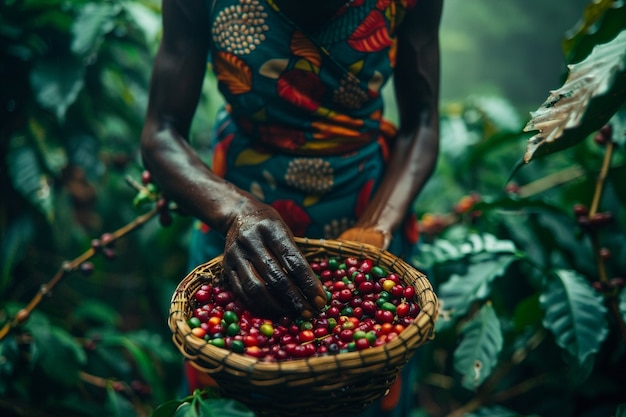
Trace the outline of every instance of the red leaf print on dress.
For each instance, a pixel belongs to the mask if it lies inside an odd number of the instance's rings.
[[[215,174],[221,177],[225,177],[226,173],[226,169],[227,163],[226,161],[227,157],[228,149],[235,135],[231,133],[227,136],[215,146],[213,156],[213,160],[212,169]]]
[[[295,236],[304,237],[307,229],[311,222],[311,219],[304,209],[298,205],[292,200],[277,200],[270,205],[279,213],[286,224],[292,231]]]
[[[368,204],[371,198],[372,191],[374,184],[374,180],[370,179],[361,189],[358,194],[355,208],[354,213],[355,211],[355,216],[358,220],[360,218]]]
[[[361,52],[371,52],[380,51],[392,45],[392,42],[386,24],[385,18],[379,10],[373,10],[363,21],[351,35],[348,40],[348,44],[354,49]]]
[[[301,145],[305,144],[306,140],[302,131],[294,129],[289,129],[274,125],[264,125],[259,127],[259,132],[262,142],[277,147],[281,149],[294,150],[298,149]]]
[[[320,106],[320,102],[325,90],[323,85],[317,75],[310,71],[298,70],[291,70],[281,74],[277,84],[277,89],[278,95],[282,98],[298,107],[311,112],[315,111]]]
[[[376,4],[376,8],[382,11],[386,10],[390,5],[392,0],[378,0]]]

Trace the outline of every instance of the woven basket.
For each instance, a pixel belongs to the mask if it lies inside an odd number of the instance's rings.
[[[411,285],[416,291],[416,301],[422,309],[414,321],[393,340],[381,346],[352,352],[278,362],[266,362],[252,357],[216,347],[193,335],[187,321],[192,315],[192,306],[190,302],[198,288],[203,284],[221,282],[222,271],[221,256],[198,266],[181,281],[173,295],[170,309],[169,326],[173,334],[173,340],[180,351],[196,369],[208,374],[217,382],[224,397],[233,398],[245,404],[260,416],[285,416],[328,417],[357,413],[366,408],[387,392],[402,367],[421,345],[432,338],[438,307],[438,300],[427,277],[399,258],[370,245],[341,241],[296,238],[296,242],[308,259],[326,256],[369,258],[390,272],[395,272],[405,284]]]

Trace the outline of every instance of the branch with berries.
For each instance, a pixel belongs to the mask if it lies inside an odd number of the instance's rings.
[[[172,223],[171,211],[176,207],[171,207],[167,199],[160,195],[158,189],[151,183],[149,172],[145,171],[142,174],[142,182],[139,183],[130,177],[126,178],[127,183],[138,191],[133,203],[138,208],[150,202],[156,203],[150,210],[143,214],[138,216],[126,225],[112,232],[103,233],[100,237],[91,241],[90,248],[72,260],[63,262],[58,270],[51,280],[40,286],[38,291],[27,304],[8,320],[0,330],[0,340],[4,339],[11,331],[27,321],[31,314],[45,298],[49,296],[54,288],[65,278],[74,272],[81,272],[86,275],[93,271],[94,265],[90,261],[95,255],[101,255],[111,260],[116,257],[114,246],[116,241],[142,226],[154,217],[159,216],[160,223],[165,227]]]
[[[581,203],[574,206],[574,214],[580,229],[590,237],[598,271],[598,280],[592,283],[593,287],[604,295],[608,308],[618,324],[622,337],[626,342],[626,324],[619,308],[618,296],[626,284],[626,280],[622,277],[610,277],[606,269],[606,263],[611,255],[609,250],[601,245],[599,235],[601,229],[610,225],[615,221],[612,213],[599,211],[600,202],[611,163],[615,144],[612,139],[612,130],[611,125],[605,125],[594,137],[594,141],[605,148],[604,158],[600,172],[597,176],[593,199],[589,208]]]

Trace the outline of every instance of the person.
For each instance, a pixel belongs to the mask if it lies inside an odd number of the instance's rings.
[[[260,314],[310,317],[327,303],[325,292],[294,240],[294,236],[341,239],[372,244],[405,258],[415,251],[417,232],[413,204],[436,166],[439,144],[439,28],[443,0],[162,0],[163,33],[153,66],[147,113],[141,139],[142,162],[164,194],[199,221],[190,241],[190,268],[223,253],[224,272],[236,294],[249,309]],[[213,71],[226,106],[216,115],[211,163],[203,161],[188,140],[207,68]],[[375,415],[408,415],[407,408],[393,402],[405,392],[410,395],[410,379],[403,372],[389,394],[373,407]],[[397,127],[385,119],[382,89],[392,77],[398,112]]]

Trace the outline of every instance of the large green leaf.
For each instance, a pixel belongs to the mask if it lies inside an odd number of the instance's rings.
[[[462,259],[472,255],[483,254],[516,253],[516,248],[514,243],[509,240],[502,240],[497,238],[493,235],[487,233],[481,234],[472,233],[461,241],[452,241],[445,239],[437,239],[432,244],[422,244],[420,256],[427,256],[432,257],[434,262],[441,263]]]
[[[85,68],[82,63],[78,58],[68,55],[55,56],[54,59],[38,60],[35,64],[30,74],[30,81],[37,101],[43,108],[53,111],[59,121],[63,121],[68,108],[74,103],[84,85],[84,78]]]
[[[540,304],[545,313],[543,321],[543,326],[552,332],[558,345],[565,350],[582,365],[588,356],[597,353],[608,332],[607,310],[603,303],[603,297],[590,286],[580,274],[571,270],[557,270],[554,279],[549,279],[540,296]]]
[[[53,196],[51,191],[50,180],[44,171],[37,156],[37,152],[23,136],[14,136],[10,141],[9,151],[6,159],[8,166],[8,171],[14,188],[30,203],[46,217],[51,222],[54,217],[54,213],[52,200]]]
[[[626,417],[626,403],[625,403],[618,405],[618,406],[615,413],[615,417]]]
[[[478,300],[485,300],[490,296],[493,281],[504,274],[511,263],[518,258],[512,255],[502,255],[482,262],[473,263],[468,266],[467,271],[464,275],[454,274],[449,280],[442,284],[438,291],[438,295],[441,305],[441,315],[436,324],[438,330],[445,329],[450,325],[459,317],[465,314],[473,303]]]
[[[626,28],[626,3],[620,0],[599,0],[590,2],[585,9],[583,19],[571,30],[569,35],[563,42],[563,50],[568,63],[579,62],[588,56],[596,45],[608,42],[613,38],[622,30]]]
[[[523,131],[539,131],[529,139],[523,161],[527,164],[531,159],[571,147],[584,139],[587,135],[603,126],[626,100],[626,29],[608,43],[597,46],[585,60],[579,63],[570,65],[567,79],[562,87],[552,92],[538,110],[531,113],[531,119],[527,124]]]
[[[465,388],[473,390],[480,386],[491,373],[496,365],[503,345],[503,337],[500,322],[493,308],[490,303],[486,303],[471,320],[464,325],[461,330],[461,342],[454,352],[454,369],[462,375],[462,383]]]
[[[119,14],[122,9],[121,4],[111,3],[87,3],[80,11],[77,16],[72,27],[72,32],[73,38],[71,46],[71,50],[75,53],[81,55],[86,55],[95,52],[104,39],[104,36],[110,32],[115,28],[115,17]]]

